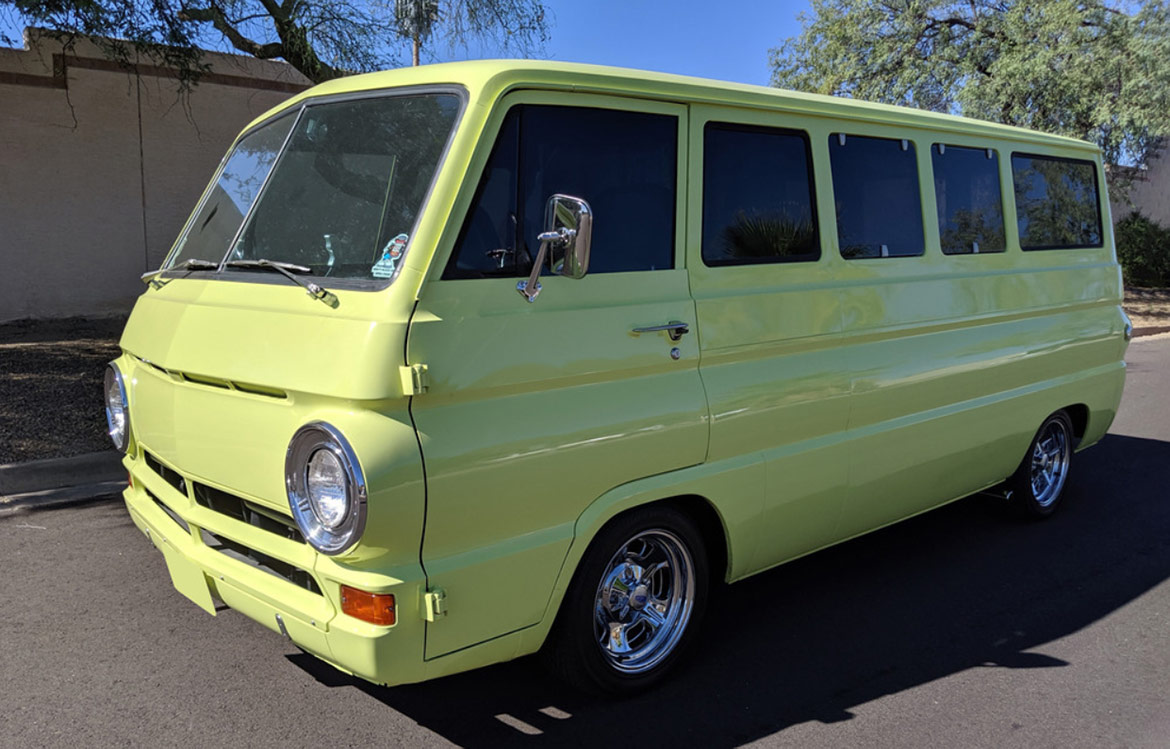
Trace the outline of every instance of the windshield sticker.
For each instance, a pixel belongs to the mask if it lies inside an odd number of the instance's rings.
[[[409,235],[401,233],[388,242],[383,250],[381,258],[372,266],[372,276],[379,278],[392,278],[395,272],[396,267],[404,252],[409,239]]]

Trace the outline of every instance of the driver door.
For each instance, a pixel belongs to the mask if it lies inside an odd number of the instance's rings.
[[[436,263],[450,257],[425,285],[409,332],[407,361],[427,365],[428,391],[413,398],[411,409],[424,456],[427,481],[427,515],[422,555],[430,589],[443,589],[448,616],[427,624],[426,658],[434,658],[540,622],[574,533],[574,522],[591,502],[620,484],[703,462],[707,447],[707,406],[699,375],[695,310],[682,257],[686,109],[680,106],[591,96],[526,93],[508,96],[487,123],[483,150],[472,163],[480,178],[457,237],[436,254]],[[517,283],[529,274],[548,198],[557,192],[585,199],[593,213],[592,254],[588,275],[580,280],[545,274],[540,295],[530,304],[517,291]],[[632,329],[675,322],[686,322],[691,330],[676,341],[665,331],[636,334]]]

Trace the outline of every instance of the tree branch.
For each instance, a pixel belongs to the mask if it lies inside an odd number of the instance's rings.
[[[197,22],[210,23],[227,38],[236,49],[261,59],[270,59],[282,56],[281,44],[275,43],[260,44],[246,37],[236,28],[229,21],[220,9],[214,6],[210,6],[206,8],[186,8],[180,11],[180,18]]]

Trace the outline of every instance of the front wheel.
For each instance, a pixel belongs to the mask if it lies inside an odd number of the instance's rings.
[[[689,517],[673,509],[662,507],[635,511],[612,522],[598,534],[580,562],[544,651],[545,660],[556,674],[586,691],[623,695],[641,691],[656,682],[683,657],[693,641],[705,608],[709,585],[707,556],[700,532]]]
[[[1034,437],[1027,453],[1009,483],[1013,491],[1013,500],[1020,511],[1027,516],[1037,518],[1047,517],[1055,511],[1061,499],[1071,464],[1074,440],[1071,420],[1065,411],[1061,410],[1049,416],[1043,423]]]

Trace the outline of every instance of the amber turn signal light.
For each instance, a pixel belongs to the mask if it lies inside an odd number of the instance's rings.
[[[393,594],[377,594],[366,592],[349,586],[341,585],[341,603],[343,613],[366,622],[382,626],[390,626],[396,624],[395,598]]]

